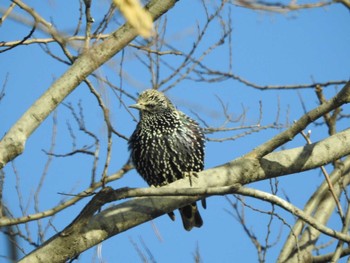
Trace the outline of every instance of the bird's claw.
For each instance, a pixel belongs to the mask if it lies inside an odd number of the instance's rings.
[[[197,172],[191,171],[189,172],[184,172],[184,177],[188,177],[189,179],[190,186],[192,187],[192,179],[193,177],[198,178],[198,176]]]

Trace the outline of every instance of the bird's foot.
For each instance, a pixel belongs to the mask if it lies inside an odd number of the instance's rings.
[[[198,178],[198,176],[197,172],[191,171],[189,172],[184,172],[184,177],[188,177],[189,179],[190,186],[192,187],[192,181],[194,177],[197,178]]]

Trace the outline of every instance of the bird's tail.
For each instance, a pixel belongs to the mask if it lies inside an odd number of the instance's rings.
[[[179,209],[181,216],[184,228],[188,231],[189,231],[194,227],[200,227],[203,225],[203,221],[197,207],[196,203],[195,202],[191,204]]]

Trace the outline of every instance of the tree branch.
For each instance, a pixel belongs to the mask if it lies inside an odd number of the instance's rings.
[[[22,116],[10,129],[0,142],[0,169],[24,151],[25,144],[28,138],[41,123],[84,79],[99,67],[111,58],[122,49],[137,36],[136,31],[127,24],[124,24],[102,43],[93,47],[78,57],[70,68],[58,79],[51,86]],[[146,7],[151,14],[154,20],[158,18],[174,6],[177,0],[152,0]]]
[[[271,3],[268,1],[263,1],[259,0],[255,1],[241,0],[236,0],[232,3],[238,6],[254,10],[258,10],[271,12],[284,13],[305,9],[319,8],[334,4],[334,3],[338,1],[321,1],[313,3],[301,4],[297,4],[293,1],[289,4],[285,4],[278,2]]]
[[[45,211],[33,214],[26,215],[22,217],[16,218],[4,217],[6,216],[0,217],[0,227],[11,225],[15,225],[24,223],[44,218],[51,216],[56,214],[64,209],[73,205],[84,198],[91,195],[98,189],[102,187],[102,182],[96,182],[94,185],[87,188],[81,192],[77,194],[72,198],[52,208]],[[109,176],[105,179],[104,184],[119,179],[126,173],[132,169],[133,167],[127,164],[126,164],[117,172]]]
[[[333,98],[307,113],[294,123],[290,128],[276,136],[272,139],[261,145],[254,150],[248,155],[259,158],[263,156],[281,146],[287,142],[293,139],[295,135],[296,135],[306,128],[307,125],[334,109],[338,108],[342,105],[350,102],[350,80],[343,88],[340,92],[336,94]]]
[[[288,211],[319,231],[327,235],[346,242],[350,242],[350,236],[345,233],[335,231],[327,227],[316,220],[312,217],[308,215],[302,210],[294,206],[288,202],[282,199],[277,196],[258,190],[249,188],[241,187],[235,193],[239,194],[252,197],[257,198],[264,201],[267,201],[276,205]]]
[[[333,198],[330,194],[328,185],[325,180],[317,189],[306,204],[303,209],[304,212],[310,215],[313,214],[318,221],[323,222],[327,222],[329,217],[333,212],[333,208],[331,206],[335,204]],[[277,262],[286,262],[288,258],[292,255],[296,253],[300,254],[299,248],[303,245],[302,236],[305,224],[303,220],[297,220],[292,229],[288,237],[285,242],[284,246],[281,251]],[[350,158],[348,157],[343,161],[343,165],[340,166],[333,170],[330,176],[331,182],[335,187],[334,191],[335,191],[337,197],[339,196],[343,188],[338,182],[344,178],[348,172],[350,168]],[[310,231],[304,231],[305,241],[308,244],[310,244]],[[313,236],[313,244],[317,241],[314,239],[319,236]],[[327,203],[328,207],[325,207],[325,203]],[[349,179],[349,175],[347,175],[348,181]],[[346,185],[346,182],[341,183]],[[316,216],[317,213],[320,216]],[[320,233],[314,233],[316,235]],[[297,236],[300,239],[296,239]]]
[[[197,178],[192,178],[192,188],[188,179],[179,180],[169,185],[160,188],[136,189],[129,190],[128,195],[121,195],[117,191],[108,190],[107,200],[94,202],[92,206],[85,209],[69,227],[60,234],[53,237],[36,250],[24,258],[21,262],[29,262],[34,259],[39,262],[44,262],[48,260],[47,255],[50,255],[50,262],[67,260],[74,257],[85,250],[111,237],[138,225],[200,199],[204,196],[216,194],[225,194],[237,191],[237,185],[242,185],[256,181],[312,169],[333,161],[350,153],[350,128],[319,142],[293,149],[270,153],[260,160],[243,157],[220,166],[200,172]],[[104,203],[113,201],[117,199],[142,195],[142,196],[107,209],[96,215],[92,216]],[[336,234],[343,240],[350,241],[350,237],[341,233]],[[331,231],[318,225],[316,226],[329,235]],[[308,222],[314,226],[315,222],[308,217]]]

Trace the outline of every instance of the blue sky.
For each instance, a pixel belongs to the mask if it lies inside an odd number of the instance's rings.
[[[350,57],[350,22],[349,11],[338,3],[324,8],[304,10],[283,14],[253,11],[231,5],[232,41],[232,67],[234,73],[259,85],[286,85],[349,79]],[[110,239],[102,243],[102,257],[105,262],[137,262],[141,261],[132,243],[136,243],[145,252],[141,239],[145,243],[157,262],[191,262],[197,245],[204,262],[257,262],[256,251],[239,224],[227,211],[232,211],[225,197],[212,197],[208,199],[208,209],[201,212],[205,224],[202,228],[187,232],[182,229],[181,221],[172,222],[165,216],[137,227]],[[302,90],[281,90],[259,91],[231,79],[223,82],[206,83],[183,80],[166,94],[178,108],[195,119],[194,111],[213,126],[219,126],[225,121],[218,97],[228,106],[228,111],[234,118],[242,114],[242,107],[246,110],[245,126],[255,124],[259,117],[259,101],[263,102],[262,126],[275,122],[277,111],[280,106],[279,122],[283,124],[297,119],[303,114],[298,92],[309,110],[317,105],[317,99],[312,89]],[[8,75],[5,98],[0,102],[1,130],[1,137],[50,85],[67,70],[68,66],[58,62],[46,55],[38,45],[30,45],[16,48],[0,55],[0,86]],[[92,162],[91,156],[80,155],[69,158],[54,158],[52,162],[40,195],[40,211],[48,210],[64,197],[57,193],[77,193],[86,188],[90,181]],[[42,150],[49,150],[54,116],[50,115],[28,140],[24,154],[13,161],[19,176],[24,203],[29,202],[28,213],[34,213],[33,196],[48,159]],[[200,1],[183,1],[178,2],[167,15],[166,41],[183,52],[191,50],[197,31],[196,24],[203,28],[205,15]],[[208,142],[206,150],[206,168],[216,166],[243,155],[281,131],[277,129],[270,129],[234,140],[220,143]],[[78,112],[79,101],[83,106],[86,127],[101,138],[101,152],[97,175],[101,173],[105,157],[106,131],[99,107],[85,85],[81,84],[64,102],[72,104]],[[49,21],[53,21],[60,30],[69,34],[73,31],[77,20],[78,1],[52,1],[42,3],[31,1],[26,2]],[[279,194],[286,192],[293,203],[302,208],[310,195],[322,181],[319,170],[279,178]],[[93,144],[92,139],[80,132],[68,108],[61,104],[57,109],[57,137],[54,153],[65,153],[72,150],[72,142],[67,126],[67,121],[72,126],[77,137],[77,147]],[[149,70],[135,59],[133,48],[126,48],[125,56],[123,88],[133,95],[151,86]],[[136,124],[109,89],[90,77],[111,110],[111,119],[115,128],[127,137],[131,134]],[[15,186],[16,176],[12,165],[8,164],[4,169],[6,176],[4,196],[15,216],[20,216]],[[213,69],[228,71],[228,45],[226,41],[202,61]],[[253,229],[260,241],[264,240],[269,217],[245,208],[247,226]],[[114,135],[112,159],[108,174],[118,170],[128,159],[127,143]],[[28,33],[29,28],[8,20],[0,28],[0,41],[16,40]],[[70,223],[88,200],[84,200],[55,216],[53,223],[56,229],[60,230]],[[107,65],[97,71],[119,86],[120,81],[118,73],[121,54],[117,54]],[[221,34],[216,20],[210,27],[195,56],[199,55],[220,38]],[[115,188],[124,187],[145,187],[146,185],[134,170],[122,179],[110,185]],[[274,262],[289,230],[284,226],[279,243],[267,254],[267,262]],[[108,1],[93,2],[92,15],[99,22],[108,6]],[[310,126],[313,142],[327,137],[327,130]],[[271,243],[279,236],[282,223],[275,220],[271,237]],[[90,262],[95,252],[95,247],[79,257],[80,262]],[[247,199],[248,204],[267,211],[271,207],[259,201]],[[286,146],[296,147],[306,144],[300,135]],[[182,58],[163,55],[164,60],[177,66]],[[269,191],[269,182],[259,182],[249,186]],[[36,242],[37,223],[29,223],[32,237]],[[334,86],[324,89],[328,98],[335,94]],[[62,57],[61,50],[54,44],[50,44],[51,50]],[[229,137],[235,133],[209,135],[210,138]],[[153,224],[158,228],[163,240],[158,239],[153,229]],[[0,236],[0,255],[4,255],[3,236]],[[161,67],[161,77],[166,77],[170,70]],[[347,123],[341,121],[338,130],[348,128]],[[56,232],[50,227],[45,238],[52,236]],[[283,213],[284,217],[292,224],[293,216]],[[22,241],[21,245],[29,252],[32,248]],[[116,23],[111,23],[108,33],[116,29]],[[126,96],[124,102],[128,105],[134,102]],[[226,7],[222,17],[227,18],[229,9]],[[35,37],[48,37],[41,33],[35,33]],[[238,126],[242,123],[232,123],[231,127]],[[9,3],[2,3],[0,7],[7,7]],[[123,21],[116,15],[115,20]]]

